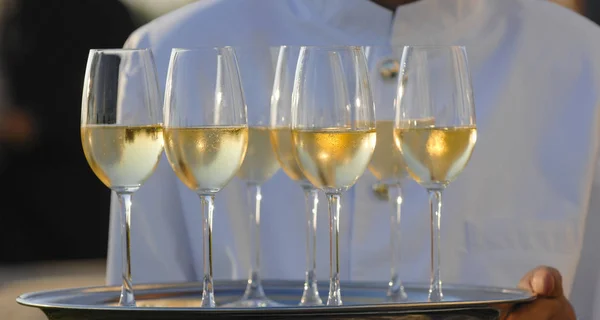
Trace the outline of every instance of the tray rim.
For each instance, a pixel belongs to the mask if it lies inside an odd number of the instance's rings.
[[[154,312],[169,313],[173,312],[198,313],[242,314],[259,312],[268,314],[275,313],[281,314],[298,312],[299,311],[318,314],[341,312],[410,311],[486,308],[508,304],[517,304],[530,302],[536,299],[535,295],[525,290],[514,288],[474,285],[456,284],[444,284],[444,288],[452,290],[468,290],[506,294],[514,294],[515,298],[474,301],[445,301],[437,303],[425,302],[414,302],[367,304],[334,306],[308,306],[288,305],[283,307],[265,308],[225,308],[221,307],[213,308],[187,307],[147,307],[143,306],[129,307],[102,305],[94,305],[51,303],[36,300],[52,298],[67,297],[87,293],[110,292],[114,291],[118,295],[121,286],[94,286],[57,289],[23,293],[16,298],[16,302],[22,306],[33,307],[43,310],[74,310],[105,312]],[[181,290],[197,288],[201,288],[202,282],[168,282],[166,283],[150,283],[134,285],[134,291],[153,290]],[[366,288],[371,289],[387,287],[387,282],[365,281],[341,281],[341,287]],[[263,287],[276,286],[282,287],[303,284],[302,280],[289,280],[263,279]],[[215,286],[238,286],[247,284],[247,280],[215,280]],[[422,290],[428,288],[429,284],[414,282],[402,283],[406,289],[414,288]]]

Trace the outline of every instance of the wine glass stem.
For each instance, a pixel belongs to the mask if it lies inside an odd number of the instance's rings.
[[[330,306],[338,306],[342,305],[342,302],[340,286],[340,276],[339,253],[339,215],[341,207],[341,194],[328,194],[327,196],[329,204],[329,223],[330,231],[329,229],[330,237],[330,284],[327,305]]]
[[[260,276],[260,208],[261,198],[262,198],[260,185],[248,183],[248,195],[250,206],[250,213],[249,218],[250,228],[251,266],[250,275],[243,299],[257,300],[266,299],[262,286]]]
[[[121,228],[122,262],[122,280],[121,293],[119,303],[122,306],[134,306],[136,305],[132,283],[131,270],[131,202],[132,193],[126,192],[118,192],[117,194],[121,208],[120,212]]]
[[[215,307],[213,280],[212,257],[212,229],[214,206],[214,195],[209,194],[207,195],[200,195],[200,198],[202,207],[203,229],[203,283],[201,307]]]
[[[316,247],[318,194],[317,190],[311,186],[303,186],[304,196],[305,194],[307,227],[306,233],[307,237],[306,246],[306,260],[307,264],[306,269],[306,274],[303,294],[299,305],[322,305],[322,301],[319,295],[317,286],[316,267]]]
[[[405,300],[407,297],[405,292],[399,275],[400,265],[401,232],[400,227],[401,223],[402,195],[402,188],[400,183],[389,185],[390,197],[389,196],[392,209],[390,217],[390,234],[391,256],[391,278],[389,283],[387,295],[391,300],[396,301]]]
[[[429,299],[430,302],[439,302],[443,300],[442,285],[440,263],[440,237],[441,219],[442,197],[442,193],[441,189],[428,189],[429,196],[431,219],[431,259]]]

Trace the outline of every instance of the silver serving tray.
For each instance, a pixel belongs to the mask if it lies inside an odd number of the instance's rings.
[[[341,319],[458,320],[480,320],[505,319],[510,311],[522,304],[536,299],[529,293],[515,289],[454,285],[444,285],[445,301],[440,303],[427,303],[428,286],[420,284],[406,284],[405,289],[409,298],[404,303],[389,303],[385,301],[387,283],[342,282],[342,295],[344,306],[334,307],[321,306],[317,307],[299,307],[298,303],[302,293],[303,283],[299,281],[282,281],[266,280],[262,282],[266,293],[271,299],[287,305],[285,307],[269,308],[224,308],[206,309],[198,308],[201,294],[201,283],[135,285],[137,307],[119,307],[117,304],[120,292],[120,287],[91,287],[37,292],[24,294],[17,298],[18,304],[41,309],[50,320],[168,320],[227,319],[291,319]],[[247,281],[215,281],[215,295],[218,305],[234,301],[242,296]],[[327,283],[322,282],[320,294],[327,300]]]

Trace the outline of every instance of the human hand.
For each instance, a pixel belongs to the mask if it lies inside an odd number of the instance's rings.
[[[540,266],[528,272],[521,280],[518,286],[521,289],[529,291],[537,296],[536,300],[530,303],[522,305],[516,310],[510,313],[507,320],[577,320],[574,311],[571,305],[564,295],[562,285],[562,277],[558,270],[545,266]]]

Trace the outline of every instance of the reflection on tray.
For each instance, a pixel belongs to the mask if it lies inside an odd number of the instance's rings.
[[[138,307],[154,307],[175,308],[194,308],[200,306],[200,299],[195,299],[189,298],[191,299],[160,299],[144,300],[137,303]],[[117,306],[117,303],[113,304]]]
[[[210,309],[200,308],[201,292],[201,283],[143,285],[135,287],[136,293],[137,307],[121,307],[117,305],[120,293],[120,287],[80,288],[32,293],[21,296],[17,300],[20,304],[39,308],[45,312],[49,319],[72,320],[196,320],[221,320],[236,317],[242,319],[264,319],[266,314],[271,319],[299,319],[322,320],[337,319],[356,320],[360,319],[377,320],[492,320],[505,319],[508,311],[517,304],[525,303],[534,299],[529,293],[514,289],[479,287],[459,285],[447,285],[445,292],[450,301],[439,303],[426,303],[428,286],[420,284],[404,284],[409,299],[406,303],[396,304],[385,304],[387,284],[381,283],[344,282],[344,307],[299,307],[298,303],[302,292],[302,281],[290,281],[265,280],[265,290],[271,298],[287,306],[280,308],[262,308],[232,309],[224,308]],[[217,306],[239,299],[245,289],[245,281],[221,281],[215,287],[215,291]]]

